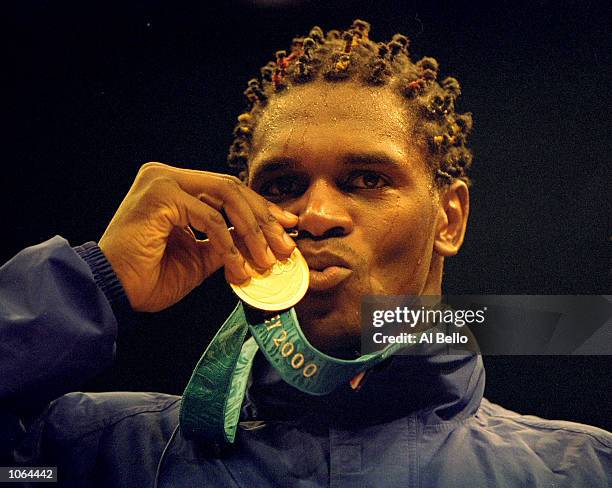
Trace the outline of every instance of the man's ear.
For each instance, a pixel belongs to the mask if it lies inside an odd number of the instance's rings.
[[[434,250],[440,255],[446,257],[453,256],[457,254],[463,242],[466,229],[469,212],[469,190],[466,183],[461,180],[457,180],[441,192],[436,227],[436,231],[434,243]]]

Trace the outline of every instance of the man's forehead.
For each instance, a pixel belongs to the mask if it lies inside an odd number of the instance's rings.
[[[312,99],[308,95],[287,97],[278,101],[259,123],[255,132],[249,166],[250,182],[266,173],[291,168],[313,171],[333,171],[353,165],[369,165],[394,171],[410,172],[423,170],[425,153],[418,140],[414,136],[411,118],[404,106],[394,104],[393,92],[384,100],[378,100],[374,111],[371,104],[344,97],[371,90],[358,90],[331,90],[316,100],[312,106],[306,107],[300,103]]]
[[[307,156],[308,152],[331,155],[336,154],[343,148],[354,153],[387,152],[391,157],[404,159],[414,142],[412,136],[412,118],[399,96],[390,90],[357,85],[352,83],[318,83],[311,86],[299,87],[272,100],[263,113],[254,133],[251,162],[257,164],[258,160],[270,158],[271,154],[282,156]]]
[[[370,125],[375,124],[391,127],[407,129],[411,119],[401,97],[388,87],[375,87],[346,82],[337,83],[325,82],[290,87],[290,91],[271,98],[258,124],[262,128],[273,128],[278,124],[294,121],[304,121],[351,120]]]

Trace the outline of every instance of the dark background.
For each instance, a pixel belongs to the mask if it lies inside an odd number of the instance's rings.
[[[491,2],[488,7],[476,2],[423,3],[399,2],[200,2],[189,5],[172,2],[26,2],[3,7],[4,65],[4,110],[0,261],[5,261],[22,248],[60,233],[74,245],[100,237],[143,162],[160,161],[179,166],[222,171],[235,118],[246,106],[241,95],[247,80],[296,34],[305,34],[316,23],[325,30],[348,27],[355,17],[371,21],[374,40],[388,40],[398,30],[411,38],[413,60],[428,54],[440,60],[442,76],[455,75],[464,86],[460,109],[474,112],[475,126],[471,144],[475,152],[473,207],[467,239],[460,255],[447,261],[445,291],[449,293],[544,294],[593,294],[610,292],[610,118],[610,47],[608,2]],[[177,305],[157,315],[139,315],[120,334],[117,366],[86,385],[85,389],[153,390],[180,394],[208,339],[236,302],[219,273]],[[610,357],[525,357],[487,358],[487,398],[520,412],[589,423],[612,430]]]

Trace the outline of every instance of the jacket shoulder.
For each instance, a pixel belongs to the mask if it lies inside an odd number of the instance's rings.
[[[518,486],[609,487],[612,470],[612,434],[596,427],[573,422],[549,420],[530,415],[522,415],[483,399],[474,415],[463,420],[459,423],[431,427],[424,431],[425,444],[429,441],[429,451],[422,456],[429,461],[425,468],[431,486]],[[462,485],[455,481],[470,479],[469,483]]]
[[[506,409],[483,398],[476,417],[487,424],[491,428],[509,429],[526,434],[531,431],[541,437],[547,434],[555,434],[560,438],[591,441],[606,449],[612,449],[612,433],[600,428],[576,422],[557,420],[549,420],[531,415],[525,415]]]
[[[484,458],[493,465],[497,465],[498,480],[513,479],[521,486],[610,486],[609,476],[612,471],[612,434],[596,427],[574,422],[555,420],[547,420],[536,416],[519,414],[483,399],[479,409],[469,424],[471,430],[474,449],[479,453],[480,463]],[[487,447],[486,452],[476,447],[484,442]],[[503,459],[505,463],[501,465],[496,460]]]
[[[94,432],[103,430],[129,420],[133,423],[149,423],[153,422],[159,427],[163,427],[163,423],[175,426],[178,415],[178,407],[180,403],[180,397],[166,394],[149,392],[112,392],[94,393],[72,392],[57,399],[50,404],[44,416],[46,435],[60,441],[70,441],[85,436]]]
[[[72,392],[54,400],[45,411],[31,423],[26,434],[12,454],[19,465],[56,465],[66,486],[151,486],[159,458],[167,441],[178,424],[180,397],[158,393],[118,392],[99,393]]]

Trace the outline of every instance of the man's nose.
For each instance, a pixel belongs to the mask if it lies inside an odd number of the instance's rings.
[[[299,216],[298,229],[315,237],[339,237],[349,234],[353,229],[353,221],[347,205],[346,196],[334,185],[324,181],[317,181],[312,183],[306,192],[288,209]]]

